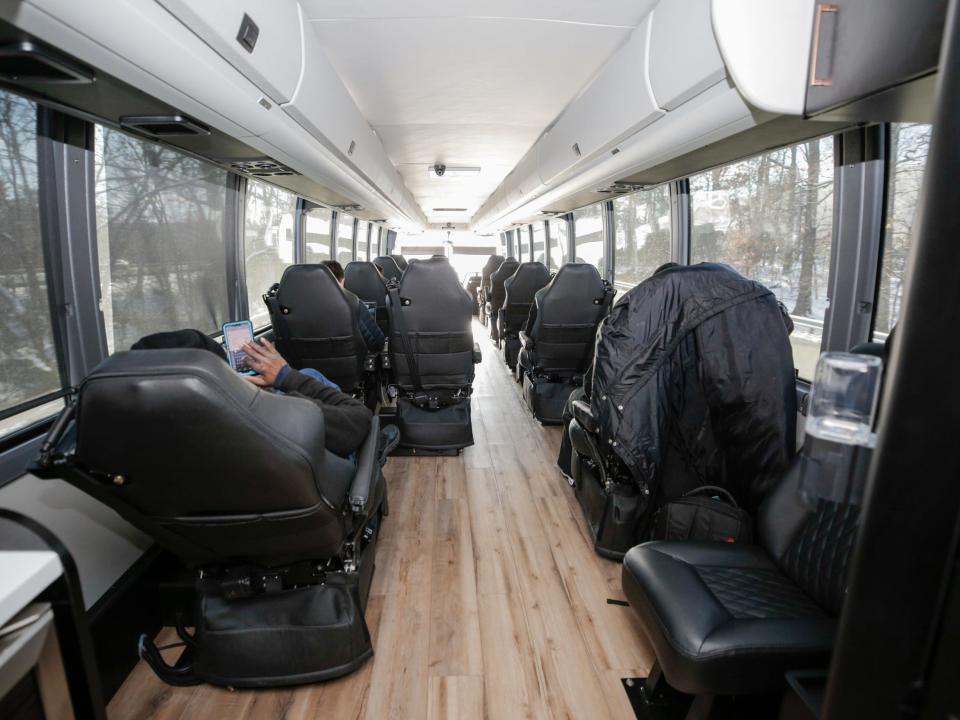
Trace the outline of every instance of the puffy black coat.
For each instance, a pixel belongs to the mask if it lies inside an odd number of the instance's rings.
[[[649,490],[655,508],[698,486],[709,484],[727,487],[752,510],[777,478],[785,471],[795,451],[796,391],[791,347],[781,311],[772,292],[759,283],[745,279],[727,266],[707,263],[662,271],[632,289],[616,304],[598,333],[591,408],[600,425],[601,446],[615,453],[640,488]]]

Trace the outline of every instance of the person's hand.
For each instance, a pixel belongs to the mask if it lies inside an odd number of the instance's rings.
[[[272,387],[276,380],[277,376],[287,363],[268,340],[264,339],[259,342],[246,343],[241,349],[248,357],[247,364],[260,375],[257,376],[248,376],[253,383],[261,387]],[[259,382],[253,378],[259,378]]]

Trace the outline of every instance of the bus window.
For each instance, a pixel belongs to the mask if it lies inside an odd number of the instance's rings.
[[[109,351],[125,350],[145,334],[188,327],[215,333],[229,317],[224,229],[227,197],[227,171],[206,162],[110,128],[96,126],[95,153],[97,242],[103,312]]]
[[[604,239],[602,215],[603,203],[598,203],[574,212],[574,230],[576,262],[583,262],[595,265],[603,277],[605,273],[604,262]]]
[[[317,263],[331,259],[330,243],[331,233],[332,211],[322,207],[315,207],[305,212],[304,235],[304,263]]]
[[[821,138],[777,150],[690,177],[691,235],[691,263],[705,261],[726,263],[748,278],[761,282],[773,291],[794,318],[795,329],[791,337],[795,365],[801,378],[811,379],[819,356],[827,298],[833,215],[833,138]]]
[[[336,254],[336,259],[344,267],[353,260],[353,241],[354,221],[353,217],[344,213],[338,213],[337,227]]]
[[[551,268],[558,269],[568,261],[568,232],[567,221],[563,218],[557,218],[549,220],[550,240]]]
[[[46,406],[28,408],[24,405],[60,390],[62,384],[58,368],[49,306],[40,228],[37,157],[36,104],[0,90],[0,223],[4,229],[0,245],[0,310],[3,320],[0,324],[0,436],[6,435],[48,415],[56,410]]]
[[[294,262],[294,230],[296,199],[294,195],[278,188],[258,181],[248,181],[247,190],[244,236],[246,279],[250,318],[255,328],[269,324],[269,315],[261,296],[275,283],[280,281],[284,269]]]
[[[546,255],[544,223],[541,220],[532,225],[533,231],[533,257],[534,261],[548,265],[548,259]]]
[[[617,198],[613,202],[615,242],[615,286],[622,291],[626,291],[652,275],[656,268],[671,260],[670,190],[666,184],[656,188]]]
[[[887,191],[886,219],[883,236],[883,245],[873,337],[874,341],[882,341],[896,323],[900,315],[907,261],[913,225],[919,202],[922,178],[929,148],[931,126],[927,124],[892,124],[890,131],[889,167]]]
[[[517,250],[516,259],[520,262],[526,262],[529,258],[529,251],[530,247],[529,238],[528,226],[523,226],[516,228]]]
[[[357,232],[357,244],[356,261],[369,261],[368,250],[368,246],[369,222],[362,221],[358,223]]]

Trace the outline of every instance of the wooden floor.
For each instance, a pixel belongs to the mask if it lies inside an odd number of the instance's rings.
[[[171,688],[159,682],[141,661],[109,704],[110,720],[213,718],[355,719],[516,718],[634,718],[619,679],[647,675],[653,653],[628,607],[608,604],[607,599],[622,599],[619,564],[598,557],[592,550],[574,494],[555,465],[561,430],[540,425],[530,415],[500,355],[486,337],[485,328],[474,326],[485,355],[474,384],[473,422],[476,444],[455,458],[393,458],[386,467],[391,513],[383,525],[367,616],[376,653],[360,670],[340,680],[299,688],[264,691],[230,691],[211,687]],[[159,638],[168,642],[172,634],[168,629]]]

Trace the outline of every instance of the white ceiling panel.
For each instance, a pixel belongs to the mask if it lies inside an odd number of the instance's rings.
[[[528,18],[560,22],[635,27],[655,4],[655,0],[299,0],[307,17],[314,19],[425,18],[451,17],[456,18]]]
[[[433,207],[465,207],[472,216],[543,132],[625,40],[655,4],[654,0],[587,2],[567,0],[494,0],[489,2],[416,0],[401,3],[387,0],[301,0],[325,52],[431,222],[445,222],[449,216],[432,212]],[[425,168],[435,163],[481,167],[480,174],[462,178],[430,178]]]

